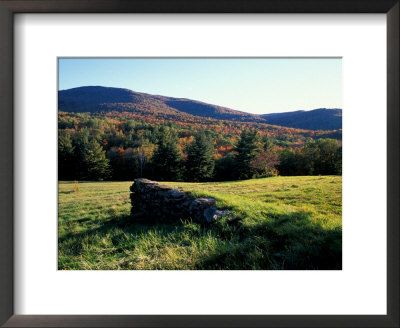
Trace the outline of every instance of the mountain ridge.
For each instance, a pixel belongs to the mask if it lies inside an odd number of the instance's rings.
[[[301,110],[289,112],[281,113],[262,114],[261,117],[265,118],[269,124],[277,125],[301,129],[306,129],[313,130],[320,129],[322,125],[325,130],[337,130],[342,128],[342,110],[338,108],[320,108],[308,111]]]
[[[261,115],[248,113],[224,107],[186,98],[169,97],[161,95],[155,95],[139,92],[124,88],[120,88],[97,86],[82,86],[58,91],[58,110],[66,112],[83,112],[96,113],[116,111],[117,112],[128,112],[147,116],[151,115],[158,118],[173,120],[180,118],[184,120],[194,116],[223,120],[227,120],[243,122],[253,122],[284,126],[289,127],[296,127],[290,125],[302,125],[301,129],[316,130],[336,130],[341,128],[341,109],[340,112],[340,128],[337,119],[333,123],[330,121],[332,116],[330,112],[326,112],[322,115],[314,115],[314,119],[308,114],[302,114],[306,118],[302,118],[297,114],[292,113],[308,113],[317,111],[320,109],[309,111],[299,111],[282,113],[266,114]],[[315,117],[319,116],[318,120],[324,124],[319,124]],[[312,129],[307,128],[308,125],[313,126]],[[293,115],[295,122],[293,124]]]

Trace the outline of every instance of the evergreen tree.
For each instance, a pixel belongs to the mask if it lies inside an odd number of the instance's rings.
[[[236,160],[236,172],[238,179],[251,179],[256,172],[256,169],[252,167],[252,163],[256,158],[260,149],[258,143],[258,135],[256,130],[243,130],[241,134],[240,139],[236,148],[237,153]]]
[[[235,174],[235,169],[236,157],[234,153],[230,151],[227,155],[215,161],[214,178],[215,181],[229,181],[234,180],[236,179]]]
[[[195,140],[190,144],[187,151],[186,172],[187,178],[191,181],[204,181],[212,178],[213,176],[215,163],[214,160],[214,148],[212,139],[205,134],[203,130],[195,136]]]
[[[86,180],[101,180],[107,178],[110,174],[110,170],[109,161],[106,157],[106,153],[101,146],[95,139],[91,139],[89,143],[85,144],[83,151],[83,157],[82,161],[83,165],[83,178]]]
[[[270,152],[273,147],[273,143],[271,139],[269,138],[267,134],[266,134],[262,136],[261,140],[263,147],[264,150]]]
[[[59,170],[58,174],[60,179],[72,179],[75,173],[74,148],[72,144],[72,140],[69,133],[63,133],[59,135],[58,144],[58,164]]]
[[[84,128],[76,132],[73,136],[72,140],[72,144],[74,148],[74,165],[73,163],[74,171],[74,179],[83,179],[86,173],[85,170],[85,165],[83,161],[85,148],[89,141],[89,132],[88,130]]]
[[[160,131],[160,136],[157,145],[158,145],[157,149],[154,154],[153,158],[154,168],[154,174],[157,179],[162,180],[168,180],[177,181],[181,179],[182,175],[182,157],[178,147],[178,137],[175,131],[168,127],[163,127]]]

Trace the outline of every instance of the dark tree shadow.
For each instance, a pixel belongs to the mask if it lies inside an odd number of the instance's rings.
[[[310,213],[302,212],[294,212],[289,214],[277,215],[259,224],[250,227],[245,225],[240,221],[221,221],[209,226],[201,226],[197,224],[191,224],[197,227],[193,233],[193,237],[205,236],[210,232],[222,241],[226,241],[226,246],[207,253],[198,263],[194,269],[209,270],[249,270],[253,269],[260,270],[342,270],[342,229],[326,230],[319,224],[314,224],[310,218]],[[59,246],[69,247],[68,253],[73,256],[78,256],[82,251],[82,246],[75,241],[85,238],[89,239],[93,236],[106,236],[117,227],[123,232],[134,236],[162,231],[162,236],[170,240],[178,240],[178,234],[189,227],[183,221],[158,223],[156,219],[148,218],[133,218],[127,214],[102,220],[101,224],[96,227],[79,232],[69,233],[59,238]],[[124,252],[123,245],[118,246],[118,240],[114,240],[117,252]]]
[[[314,224],[310,219],[310,213],[302,212],[294,212],[289,214],[275,216],[272,222],[266,221],[252,227],[242,226],[239,230],[240,242],[231,249],[216,250],[212,255],[204,259],[198,268],[203,269],[227,269],[244,270],[248,269],[287,270],[342,270],[342,229],[325,230],[320,224]]]
[[[112,216],[102,220],[101,225],[94,228],[90,228],[80,232],[73,232],[66,234],[58,239],[58,243],[60,244],[65,242],[72,238],[81,238],[85,236],[90,237],[94,235],[107,235],[109,232],[117,227],[123,231],[127,233],[140,232],[144,232],[152,230],[160,226],[155,218],[133,218],[129,215],[122,215],[118,216]],[[162,224],[163,228],[167,228],[167,230],[174,230],[176,226],[181,226],[183,222],[167,223]],[[93,220],[88,218],[84,218],[75,221],[79,223],[84,223]]]

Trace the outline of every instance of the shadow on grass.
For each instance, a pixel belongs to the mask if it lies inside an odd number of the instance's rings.
[[[89,237],[96,235],[102,235],[106,236],[110,231],[116,228],[122,229],[125,233],[131,233],[137,231],[149,230],[155,227],[155,222],[146,222],[144,219],[138,220],[137,219],[133,220],[131,216],[127,215],[121,215],[119,216],[113,216],[102,220],[100,225],[93,228],[88,227],[88,229],[78,232],[72,232],[68,233],[63,236],[58,238],[58,243],[59,245],[68,241],[73,238],[76,239],[80,239],[84,237]],[[74,221],[80,223],[93,223],[93,219],[88,218],[85,218]]]
[[[311,221],[309,212],[293,212],[288,214],[278,215],[256,225],[249,226],[239,221],[231,224],[224,219],[211,226],[203,226],[193,223],[180,222],[157,224],[154,220],[133,218],[127,215],[109,218],[101,222],[98,226],[74,233],[69,233],[59,238],[59,248],[68,249],[67,253],[72,256],[77,256],[83,252],[81,239],[85,238],[88,242],[95,236],[110,238],[114,247],[114,252],[124,252],[126,244],[120,242],[120,234],[126,234],[134,238],[148,234],[152,234],[169,241],[173,241],[185,248],[181,235],[184,230],[195,244],[199,239],[211,235],[222,242],[221,246],[206,252],[195,265],[195,269],[208,270],[248,270],[252,269],[261,270],[340,270],[342,266],[342,229],[327,230]],[[115,233],[116,229],[120,233]]]
[[[79,231],[73,231],[64,234],[58,238],[58,249],[66,255],[73,257],[81,256],[85,252],[84,243],[91,246],[98,246],[93,244],[95,239],[110,239],[114,247],[114,252],[124,252],[127,243],[120,243],[119,239],[123,234],[128,235],[132,238],[136,238],[141,235],[152,234],[158,233],[166,237],[168,237],[178,233],[184,229],[184,225],[180,222],[159,224],[154,220],[147,218],[133,218],[129,215],[120,215],[98,220],[94,220],[89,218],[85,218],[72,221],[72,224],[79,224]],[[68,229],[72,229],[70,226]]]
[[[275,216],[271,222],[263,222],[251,227],[242,226],[239,232],[241,236],[241,242],[232,249],[228,250],[216,250],[214,254],[203,260],[202,269],[234,269],[238,270],[255,269],[284,270],[342,270],[342,232],[340,228],[329,230],[325,229],[319,224],[313,223],[310,219],[310,214],[305,212],[294,212],[289,214]]]

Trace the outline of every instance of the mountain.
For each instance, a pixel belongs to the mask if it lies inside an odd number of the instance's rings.
[[[106,113],[110,112],[129,113],[139,116],[152,117],[156,119],[187,121],[193,121],[193,118],[199,117],[242,122],[268,123],[268,124],[295,128],[309,130],[334,130],[341,129],[342,125],[342,109],[328,109],[324,108],[307,111],[300,111],[272,114],[259,115],[247,113],[219,106],[184,98],[176,98],[137,92],[128,89],[96,86],[86,86],[58,91],[58,110],[65,112],[73,112]]]
[[[216,119],[249,122],[261,122],[265,123],[266,121],[258,115],[242,112],[219,106],[183,98],[175,98],[136,92],[128,89],[94,86],[87,86],[58,91],[58,110],[66,112],[108,112],[112,111],[138,113],[144,115],[152,115],[156,117],[171,118],[169,119],[184,118],[190,116],[210,117]]]
[[[336,130],[342,128],[342,109],[334,109],[320,108],[315,110],[305,111],[304,110],[289,112],[282,113],[266,114],[260,116],[266,120],[268,124],[270,124],[301,129],[312,130]]]

